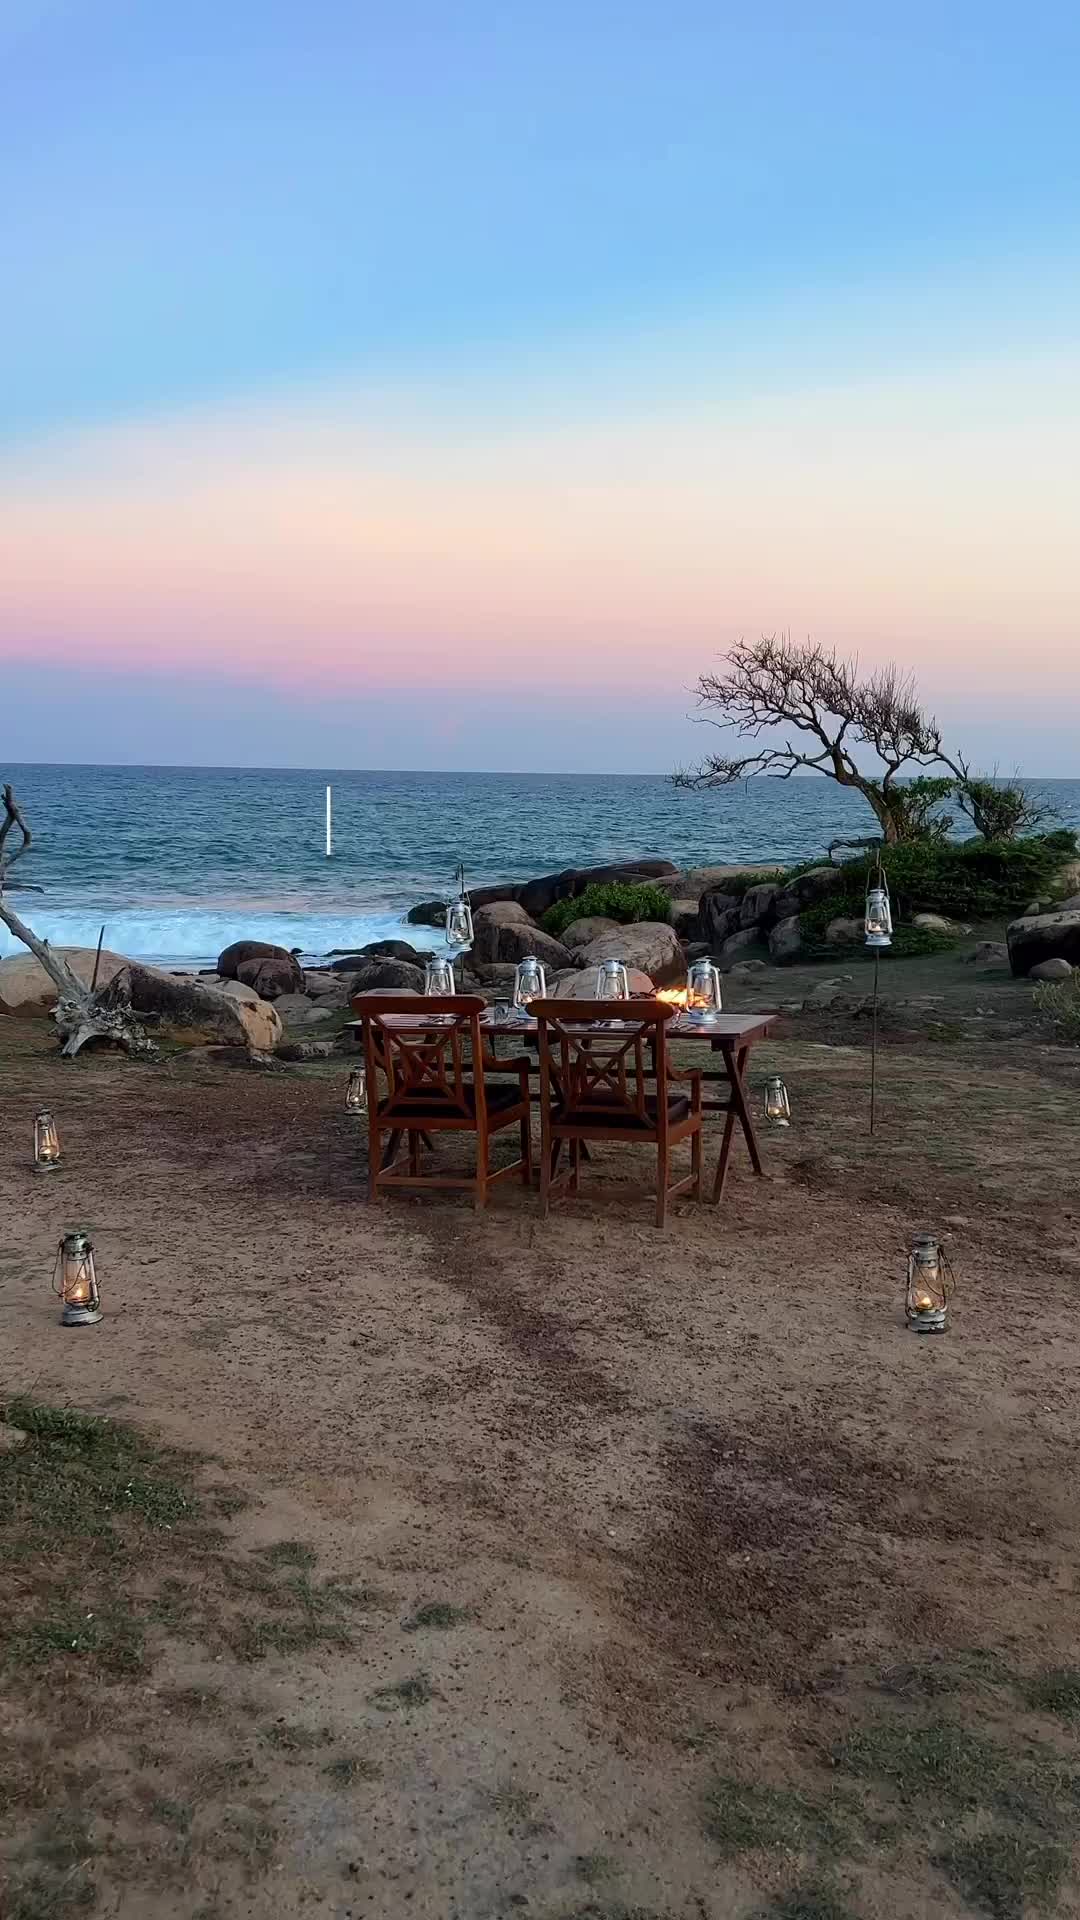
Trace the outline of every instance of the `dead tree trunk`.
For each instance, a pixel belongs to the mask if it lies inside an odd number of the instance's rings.
[[[122,1047],[134,1057],[153,1057],[157,1051],[132,1009],[125,973],[121,973],[101,992],[91,993],[64,960],[21,919],[4,897],[11,867],[32,846],[32,835],[9,784],[2,792],[4,816],[0,831],[0,919],[29,950],[60,990],[54,1016],[65,1057],[73,1057],[91,1040],[107,1040]],[[5,843],[13,827],[17,827],[23,839],[13,852],[5,854]]]

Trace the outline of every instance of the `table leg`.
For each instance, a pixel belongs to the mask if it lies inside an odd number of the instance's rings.
[[[718,1204],[723,1195],[736,1120],[742,1128],[755,1174],[762,1177],[764,1172],[752,1119],[745,1092],[744,1075],[750,1048],[733,1049],[725,1046],[714,1049],[722,1052],[730,1088],[730,1102],[726,1116],[720,1154],[713,1189],[713,1203]]]

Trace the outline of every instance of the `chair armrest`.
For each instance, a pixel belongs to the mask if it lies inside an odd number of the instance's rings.
[[[704,1070],[700,1068],[678,1069],[669,1064],[667,1070],[667,1077],[669,1081],[698,1082],[702,1080]]]
[[[521,1056],[504,1059],[489,1053],[485,1047],[482,1054],[481,1067],[484,1074],[490,1071],[498,1073],[515,1072],[519,1075],[527,1075],[533,1070],[534,1062],[525,1056]]]

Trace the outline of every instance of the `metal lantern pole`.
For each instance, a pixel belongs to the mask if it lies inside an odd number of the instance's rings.
[[[879,955],[876,949],[874,955],[874,973],[872,1003],[871,1089],[870,1096],[870,1135],[874,1136],[876,1117],[876,1074],[878,1018]]]
[[[878,1032],[879,958],[881,949],[891,946],[893,927],[890,901],[879,852],[874,883],[868,878],[864,924],[865,944],[874,954],[874,975],[872,1003],[870,1134],[874,1134],[876,1122],[876,1071]]]

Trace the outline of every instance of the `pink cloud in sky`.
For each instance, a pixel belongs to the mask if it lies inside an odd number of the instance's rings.
[[[354,389],[47,440],[0,465],[0,652],[131,668],[226,670],[309,691],[491,681],[526,689],[540,679],[596,689],[612,678],[646,691],[660,674],[685,685],[732,633],[791,626],[875,658],[896,656],[935,686],[1007,685],[1017,672],[1080,691],[1073,473],[1080,401],[1077,362],[978,364],[948,376],[868,381],[798,392],[711,395],[707,383],[594,417],[578,396],[573,417],[466,426],[420,396],[401,409]]]

